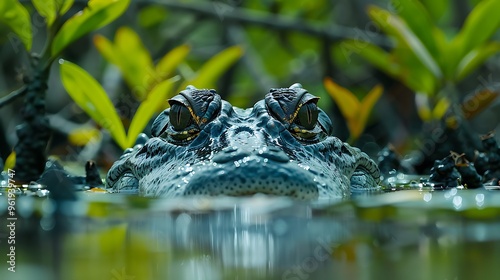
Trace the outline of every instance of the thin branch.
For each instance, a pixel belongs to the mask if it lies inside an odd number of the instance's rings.
[[[333,42],[348,39],[359,39],[359,34],[365,33],[358,28],[347,27],[331,24],[326,25],[312,24],[299,20],[284,16],[274,15],[228,5],[220,2],[212,2],[212,5],[190,4],[163,1],[159,0],[137,1],[137,5],[143,5],[154,4],[161,5],[170,9],[182,11],[218,19],[222,22],[233,22],[247,24],[256,25],[271,29],[278,30],[295,31],[322,38],[327,38]],[[391,46],[390,42],[386,37],[370,33],[370,36],[363,36],[363,40],[369,38],[369,42],[382,47]]]
[[[0,99],[0,108],[14,101],[15,99],[24,95],[28,92],[26,86],[24,86],[16,90],[1,98]]]

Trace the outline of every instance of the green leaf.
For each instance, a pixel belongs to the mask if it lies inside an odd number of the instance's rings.
[[[83,69],[77,65],[61,59],[60,64],[61,77],[63,85],[70,96],[75,102],[81,108],[98,124],[108,130],[115,141],[124,149],[128,147],[124,128],[116,111],[112,103],[99,83]]]
[[[16,0],[0,0],[0,21],[7,25],[20,39],[26,50],[29,51],[31,50],[32,42],[32,38],[31,21],[30,16],[28,12],[25,7]]]
[[[198,88],[213,88],[217,79],[243,55],[243,49],[239,46],[232,46],[222,51],[213,57],[203,65],[196,75],[193,79],[187,80],[181,85],[180,89],[185,89],[188,85],[192,85]]]
[[[65,22],[55,37],[52,46],[51,53],[53,57],[57,56],[65,48],[71,43],[90,32],[98,29],[108,24],[117,18],[125,11],[129,4],[130,0],[90,0],[87,8],[79,12]]]
[[[139,36],[131,29],[127,27],[122,27],[116,32],[114,44],[105,38],[99,35],[94,36],[94,43],[101,54],[110,62],[116,65],[122,73],[127,83],[138,100],[142,100],[153,85],[157,83],[160,79],[154,70],[151,56],[144,46]]]
[[[411,30],[415,35],[422,43],[436,61],[439,57],[439,52],[433,34],[436,28],[431,17],[429,13],[425,8],[419,1],[413,0],[392,0],[393,5],[398,5],[397,10],[398,14],[406,23]]]
[[[392,36],[398,41],[398,43],[408,47],[408,50],[420,60],[422,64],[426,66],[433,75],[437,78],[441,78],[442,74],[438,65],[424,45],[419,39],[408,27],[401,18],[390,13],[390,12],[375,6],[370,6],[368,9],[368,14],[380,27],[383,31]]]
[[[396,63],[391,55],[384,50],[377,46],[369,43],[356,40],[345,40],[340,44],[340,48],[344,49],[343,53],[347,55],[347,51],[353,52],[358,54],[376,67],[383,71],[389,75],[394,77],[398,77],[400,73],[400,66]]]
[[[133,145],[137,137],[143,130],[151,118],[154,113],[158,110],[160,106],[164,106],[167,96],[171,91],[172,87],[174,83],[174,79],[169,79],[161,82],[154,87],[148,95],[146,99],[142,101],[133,118],[128,130],[127,139],[127,146],[130,147]]]
[[[159,77],[163,79],[170,76],[178,65],[183,62],[186,57],[190,51],[190,47],[187,45],[182,45],[173,49],[160,59],[156,66],[156,71]]]
[[[59,15],[63,15],[70,9],[74,2],[74,0],[55,0],[56,4],[56,10],[59,11]]]
[[[450,0],[421,0],[422,4],[427,8],[427,10],[434,20],[434,21],[438,21],[446,13],[449,8],[450,10]]]
[[[40,15],[45,18],[48,26],[52,25],[56,18],[56,5],[55,0],[32,0],[32,2],[35,8]]]
[[[460,50],[456,59],[457,64],[462,58],[473,50],[484,44],[489,39],[493,36],[500,26],[500,16],[498,16],[500,9],[500,1],[496,0],[485,0],[477,4],[477,5],[468,16],[462,28],[453,41],[453,46]]]
[[[500,42],[491,42],[484,45],[478,47],[474,49],[465,56],[460,62],[457,68],[456,73],[456,80],[460,81],[481,65],[491,56],[500,51]]]
[[[166,17],[168,12],[167,11],[162,5],[152,5],[145,7],[140,10],[138,16],[138,22],[141,27],[147,28],[155,26],[159,24],[164,21]]]
[[[154,69],[152,59],[149,53],[142,43],[140,36],[131,29],[127,27],[122,27],[116,32],[115,39],[115,51],[119,62],[118,66],[122,72],[134,95],[140,100],[144,99],[146,94],[155,83],[159,80]]]

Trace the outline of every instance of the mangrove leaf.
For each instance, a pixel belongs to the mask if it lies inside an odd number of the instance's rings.
[[[188,79],[181,85],[180,90],[185,89],[188,85],[192,85],[198,88],[213,88],[218,78],[229,68],[243,55],[243,51],[242,47],[238,46],[232,46],[222,51],[214,56],[202,66],[196,74],[194,78]]]
[[[128,147],[124,128],[116,111],[112,103],[99,83],[83,69],[73,63],[60,59],[60,65],[61,77],[63,85],[68,93],[78,106],[82,108],[94,121],[104,128],[108,130],[115,141],[124,149]]]
[[[27,51],[31,51],[32,41],[32,32],[30,15],[26,9],[21,3],[16,0],[0,0],[0,21],[7,25],[17,36],[21,41]]]
[[[174,78],[162,81],[153,88],[149,93],[144,101],[142,101],[133,118],[129,127],[127,135],[127,147],[131,147],[134,143],[137,137],[143,130],[151,118],[154,113],[162,106],[166,105],[166,99],[172,88],[174,82]]]
[[[89,32],[96,30],[106,25],[114,20],[118,17],[125,11],[129,4],[130,0],[90,0],[87,7],[84,10],[79,12],[65,22],[55,37],[52,43],[52,47],[51,51],[52,57],[59,55],[62,50],[68,46],[68,45]]]

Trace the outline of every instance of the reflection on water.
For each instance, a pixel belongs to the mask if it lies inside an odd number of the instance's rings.
[[[0,265],[0,279],[171,279],[386,279],[389,274],[395,279],[489,279],[500,272],[497,262],[500,257],[500,193],[489,191],[453,190],[439,192],[421,191],[402,191],[362,197],[346,201],[330,201],[310,204],[285,198],[258,196],[246,198],[188,198],[171,200],[142,198],[117,195],[85,194],[79,202],[57,205],[46,199],[23,197],[17,198],[18,220],[16,227],[16,273],[8,272],[6,236],[6,200],[0,200],[1,217],[0,248],[2,261]]]

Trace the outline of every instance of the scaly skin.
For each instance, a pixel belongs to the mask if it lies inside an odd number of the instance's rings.
[[[238,196],[259,193],[290,196],[303,199],[346,197],[353,191],[365,191],[378,189],[379,173],[377,166],[366,154],[331,135],[332,124],[325,112],[315,106],[318,98],[305,91],[298,83],[289,88],[271,89],[264,100],[259,101],[251,108],[245,110],[234,107],[229,103],[220,99],[214,90],[199,90],[191,86],[169,101],[171,107],[159,114],[152,127],[152,138],[127,150],[108,172],[106,185],[116,191],[137,190],[141,195],[168,197],[191,195],[223,195]]]

